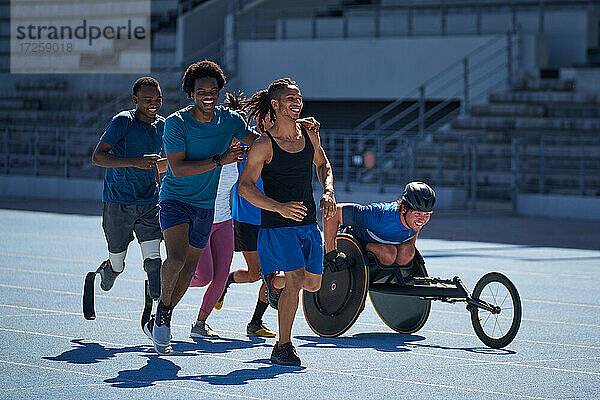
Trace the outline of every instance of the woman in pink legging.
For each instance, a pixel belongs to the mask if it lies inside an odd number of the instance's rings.
[[[209,285],[205,292],[196,322],[192,324],[190,338],[205,338],[214,339],[220,337],[207,325],[206,320],[221,296],[226,284],[234,251],[234,236],[230,204],[231,191],[238,178],[237,163],[223,165],[220,178],[215,205],[214,219],[208,243],[200,258],[193,278],[189,287],[201,287]]]

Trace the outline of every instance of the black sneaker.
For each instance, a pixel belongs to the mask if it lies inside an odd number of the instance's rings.
[[[281,345],[277,342],[274,347],[270,359],[272,363],[281,365],[292,366],[301,366],[301,361],[297,354],[295,349],[291,342],[286,343]]]
[[[277,274],[275,273],[270,273],[262,276],[264,282],[265,282],[267,294],[267,298],[269,303],[274,309],[278,309],[278,301],[281,294],[282,290],[274,287],[274,280]]]

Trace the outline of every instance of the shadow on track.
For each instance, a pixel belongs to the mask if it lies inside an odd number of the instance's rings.
[[[148,357],[148,361],[146,365],[136,370],[128,370],[120,371],[116,377],[104,380],[109,383],[114,387],[123,388],[140,388],[153,386],[160,382],[173,381],[177,382],[186,381],[205,382],[211,385],[227,386],[238,385],[244,385],[251,381],[258,380],[267,380],[275,378],[280,375],[299,372],[305,369],[305,367],[285,367],[272,364],[266,359],[261,359],[243,362],[251,364],[269,364],[255,368],[246,368],[235,370],[223,375],[216,374],[194,375],[189,375],[179,376],[178,374],[181,368],[166,357]]]
[[[272,345],[266,343],[265,339],[258,337],[249,337],[249,340],[243,340],[226,338],[222,338],[214,340],[198,338],[192,338],[196,345],[196,349],[197,349],[204,353],[214,354],[217,353],[227,353],[234,350],[251,348],[256,347],[267,347],[272,348]]]
[[[115,357],[119,354],[132,353],[148,353],[155,354],[152,344],[144,345],[121,347],[108,347],[95,342],[84,341],[84,339],[74,339],[70,341],[74,344],[74,348],[66,351],[56,356],[44,356],[43,359],[54,361],[63,361],[72,364],[91,364],[110,359]],[[182,342],[174,341],[172,343],[176,355],[185,356],[194,356],[199,355],[198,348],[196,344],[188,342]]]
[[[382,352],[406,352],[416,347],[431,348],[447,350],[458,350],[481,354],[506,355],[517,353],[506,349],[492,349],[484,347],[451,347],[418,343],[419,342],[425,340],[424,336],[394,333],[360,333],[347,337],[330,338],[315,336],[296,336],[296,338],[308,342],[299,346],[300,347],[339,348],[358,348],[362,349],[369,348]]]

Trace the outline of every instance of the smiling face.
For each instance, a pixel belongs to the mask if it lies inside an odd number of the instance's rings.
[[[400,206],[402,207],[401,211],[404,216],[404,221],[407,227],[413,230],[418,232],[429,222],[432,212],[425,212],[409,209],[402,205]]]
[[[194,85],[194,91],[191,95],[192,99],[193,99],[195,108],[202,114],[207,114],[212,116],[214,113],[220,90],[216,79],[211,77],[203,77],[195,80]]]
[[[289,85],[281,90],[278,100],[272,98],[271,103],[277,114],[277,118],[290,119],[294,121],[298,119],[302,110],[303,104],[303,99],[300,91],[298,87],[294,85]]]
[[[137,94],[133,96],[133,100],[136,105],[136,113],[138,117],[145,122],[153,122],[155,119],[158,111],[162,105],[162,95],[160,87],[149,86],[147,85],[143,85],[137,90]]]

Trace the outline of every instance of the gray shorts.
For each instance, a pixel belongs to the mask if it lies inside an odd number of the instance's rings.
[[[109,252],[114,253],[119,253],[126,250],[130,242],[134,239],[133,232],[135,232],[138,242],[160,239],[162,238],[159,222],[157,204],[130,205],[126,204],[110,203],[104,202],[103,211],[102,225],[108,245]]]

